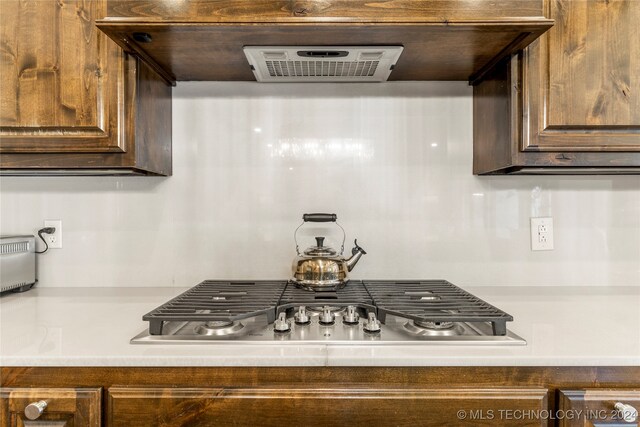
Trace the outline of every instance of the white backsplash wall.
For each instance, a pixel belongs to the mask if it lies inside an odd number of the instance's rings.
[[[63,219],[63,248],[39,256],[39,286],[192,286],[206,278],[240,279],[287,278],[295,251],[292,235],[304,212],[335,212],[347,233],[346,251],[350,253],[354,237],[368,253],[353,271],[353,278],[444,278],[462,286],[481,285],[640,285],[640,177],[538,177],[534,176],[478,177],[472,175],[472,89],[463,82],[414,82],[379,84],[276,84],[199,82],[178,84],[174,91],[173,177],[1,178],[1,234],[35,233],[45,219]],[[529,217],[553,216],[555,232],[555,251],[531,252]],[[301,247],[312,245],[312,236],[329,231],[311,227],[302,234]]]

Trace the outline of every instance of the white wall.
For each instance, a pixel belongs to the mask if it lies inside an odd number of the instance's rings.
[[[347,250],[355,237],[368,253],[354,271],[353,278],[445,278],[460,285],[640,285],[640,177],[476,177],[472,175],[472,90],[463,82],[422,82],[375,84],[310,84],[206,83],[180,83],[174,91],[174,175],[169,178],[130,177],[8,178],[1,179],[1,234],[36,232],[44,219],[63,219],[64,248],[39,256],[40,286],[191,286],[206,278],[287,278],[294,253],[293,234],[304,212],[335,212],[348,234]],[[548,252],[530,251],[529,217],[550,215],[554,217],[556,250]],[[307,247],[322,230],[310,229],[300,243]]]

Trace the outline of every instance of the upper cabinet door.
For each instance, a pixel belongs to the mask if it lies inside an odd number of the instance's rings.
[[[0,1],[0,84],[2,88],[2,97],[0,105],[0,152],[7,153],[33,152],[44,153],[69,152],[125,152],[125,146],[119,124],[123,120],[125,112],[124,53],[96,27],[94,21],[106,13],[106,0],[44,1]]]
[[[634,0],[546,0],[547,16],[555,20],[555,25],[524,52],[522,65],[524,98],[522,107],[524,115],[522,149],[528,151],[640,151],[640,1]]]

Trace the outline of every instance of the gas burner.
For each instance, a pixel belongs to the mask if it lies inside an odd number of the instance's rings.
[[[443,322],[425,321],[421,321],[415,320],[414,323],[416,326],[421,327],[426,329],[441,330],[449,329],[453,328],[454,324],[453,322]]]
[[[415,321],[406,322],[403,326],[404,330],[413,335],[429,337],[440,336],[458,336],[464,334],[464,330],[458,323],[450,322]]]
[[[236,322],[225,320],[214,320],[198,325],[195,329],[196,334],[200,335],[211,336],[218,336],[222,337],[236,334],[244,328],[244,325],[240,322]]]
[[[461,335],[464,333],[464,329],[457,323],[450,321],[439,321],[419,320],[415,320],[412,322],[408,322],[404,325],[404,329],[416,335],[427,336],[452,336]],[[445,310],[438,310],[443,313],[456,315],[460,312],[457,310],[443,309]]]

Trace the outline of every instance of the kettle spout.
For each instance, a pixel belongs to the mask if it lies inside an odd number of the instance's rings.
[[[355,246],[352,250],[352,255],[349,259],[345,260],[346,265],[349,272],[353,269],[363,255],[367,254],[366,253],[363,248],[359,247],[357,243],[357,238],[354,242]]]

